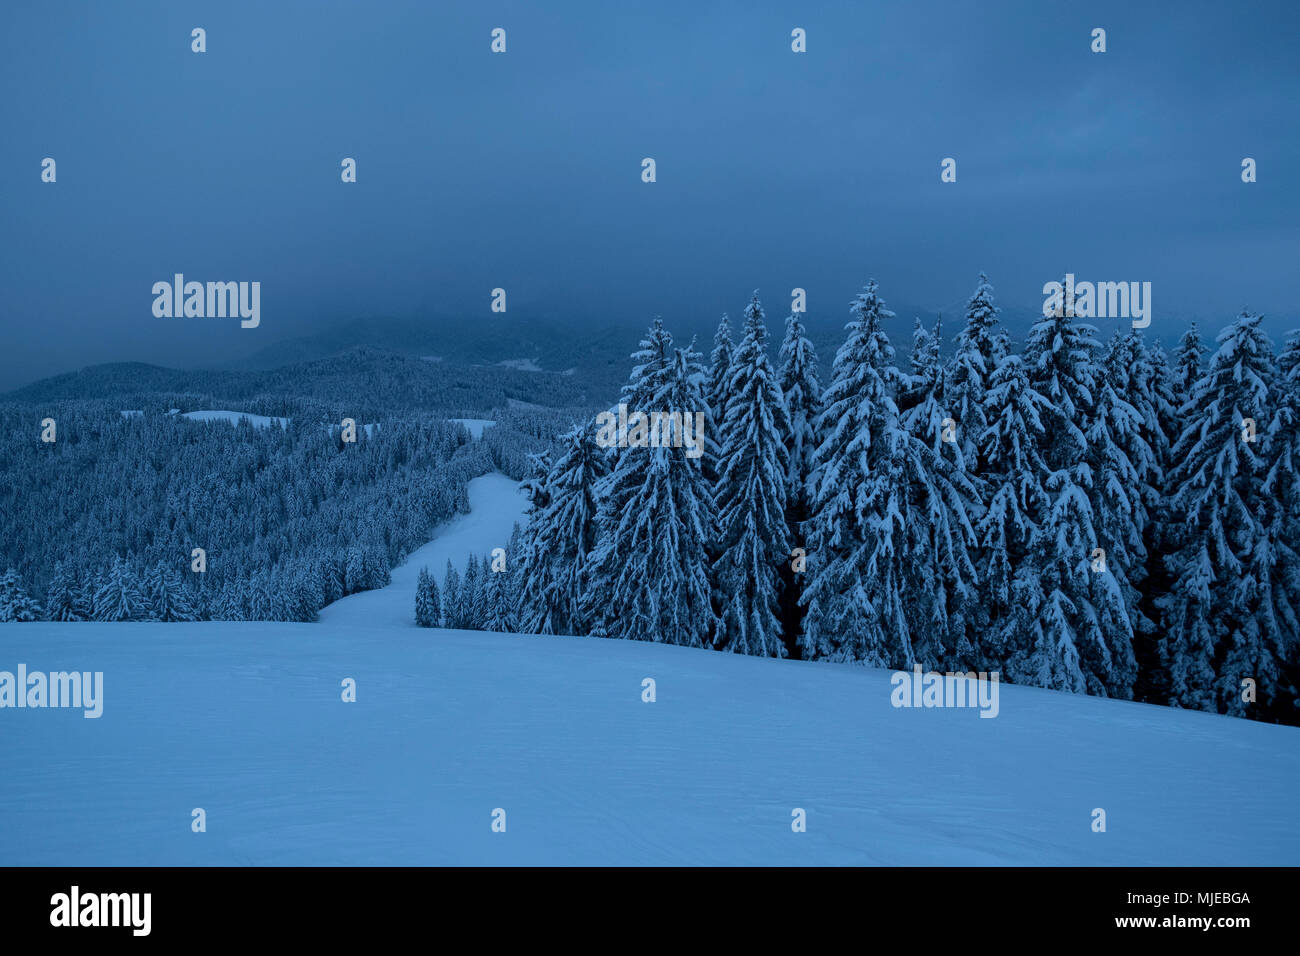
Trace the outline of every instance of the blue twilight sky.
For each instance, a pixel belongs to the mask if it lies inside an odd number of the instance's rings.
[[[359,316],[487,315],[491,288],[507,288],[511,313],[641,326],[657,312],[668,321],[739,313],[751,288],[763,288],[770,320],[785,315],[792,286],[808,289],[810,313],[843,317],[857,288],[874,276],[888,301],[953,313],[986,269],[1003,304],[1039,309],[1043,283],[1070,270],[1081,279],[1152,281],[1155,334],[1170,339],[1193,316],[1216,326],[1243,307],[1294,319],[1300,254],[1300,3],[980,2],[564,2],[271,0],[75,2],[6,2],[0,10],[1,389],[93,362],[132,359],[187,366],[229,360],[284,338]],[[262,326],[242,331],[235,320],[154,319],[150,287],[178,271],[196,280],[260,280]],[[357,158],[358,183],[340,183],[340,161]],[[507,29],[507,53],[490,52],[492,27]],[[957,183],[940,183],[942,158],[957,159]],[[190,30],[207,29],[207,53],[191,53]],[[1089,51],[1094,26],[1107,29],[1107,53]],[[641,159],[656,158],[658,182],[641,183]],[[1257,159],[1258,183],[1241,183],[1240,162]],[[57,160],[57,183],[40,182],[41,159]],[[807,30],[807,54],[790,51],[792,28]]]

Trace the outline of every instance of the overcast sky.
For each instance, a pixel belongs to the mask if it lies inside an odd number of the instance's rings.
[[[806,287],[812,314],[846,316],[849,299],[872,276],[888,300],[954,312],[986,269],[1005,303],[1040,308],[1042,284],[1070,270],[1082,280],[1153,282],[1153,333],[1172,339],[1191,315],[1219,324],[1243,307],[1294,317],[1300,260],[1300,3],[843,2],[391,2],[131,2],[4,4],[0,12],[1,389],[93,362],[128,359],[183,365],[220,361],[351,316],[487,315],[492,288],[505,287],[511,312],[643,325],[649,317],[738,315],[751,288],[762,287],[772,320],[786,314],[790,288]],[[246,331],[231,319],[155,319],[151,286],[179,271],[189,279],[261,281],[261,327]],[[1242,157],[1258,160],[1258,183],[1241,182]],[[340,182],[342,158],[357,159],[358,183]],[[206,29],[207,53],[191,53],[191,28]],[[507,53],[490,52],[492,28],[507,30]],[[57,160],[57,183],[40,182],[43,157]],[[1090,52],[1092,28],[1106,29],[1107,53]],[[939,181],[944,157],[957,160],[957,183]],[[642,158],[656,159],[657,183],[641,182]],[[807,53],[791,52],[793,28],[807,30]]]

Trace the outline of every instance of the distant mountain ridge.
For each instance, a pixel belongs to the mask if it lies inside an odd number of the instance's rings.
[[[518,370],[500,366],[472,367],[446,362],[431,362],[378,347],[356,346],[327,357],[285,365],[271,370],[183,370],[132,362],[96,365],[35,382],[1,396],[0,401],[23,403],[89,400],[117,400],[123,409],[155,406],[186,395],[190,401],[178,400],[176,406],[225,407],[256,405],[267,414],[284,414],[290,402],[309,401],[327,408],[378,415],[408,410],[455,414],[508,407],[512,400],[556,407],[583,407],[599,403],[601,392],[577,376]]]

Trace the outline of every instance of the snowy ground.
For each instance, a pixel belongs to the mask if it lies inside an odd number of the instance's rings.
[[[508,479],[486,475],[469,488],[474,514],[454,520],[381,591],[350,597],[323,611],[321,624],[29,624],[0,627],[0,669],[103,671],[105,712],[96,720],[70,710],[0,709],[0,864],[88,865],[145,864],[1300,864],[1300,729],[1003,685],[998,718],[983,719],[975,709],[894,709],[888,672],[835,665],[774,661],[623,641],[424,630],[410,624],[416,570],[500,544],[521,501]],[[1107,833],[1091,832],[1091,813],[1098,806],[1107,812]],[[206,810],[207,833],[191,833],[191,810]],[[791,810],[807,812],[807,833],[791,832]],[[342,703],[340,684],[355,678],[357,702]],[[655,703],[640,699],[646,676],[657,682]],[[490,829],[495,808],[506,810],[506,833]]]

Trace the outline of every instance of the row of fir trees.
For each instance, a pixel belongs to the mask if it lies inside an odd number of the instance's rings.
[[[587,634],[890,668],[997,672],[1012,683],[1297,723],[1300,494],[1296,426],[1300,408],[1300,337],[1276,356],[1257,316],[1243,313],[1221,333],[1211,355],[1193,324],[1171,356],[1134,329],[1100,344],[1095,329],[1060,309],[1036,323],[1019,353],[1000,324],[989,281],[981,275],[950,358],[941,359],[940,330],[917,325],[907,368],[900,368],[884,327],[892,316],[873,281],[857,297],[826,388],[819,383],[816,355],[798,315],[790,315],[774,366],[758,295],[748,304],[738,345],[724,316],[707,368],[692,347],[678,348],[658,320],[643,339],[621,399],[632,411],[705,413],[705,454],[693,457],[687,447],[605,447],[594,421],[575,427],[529,483],[530,515],[520,539],[511,627],[527,633]]]

